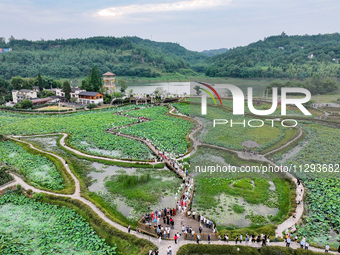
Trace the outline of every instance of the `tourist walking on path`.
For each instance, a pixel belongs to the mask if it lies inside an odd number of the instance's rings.
[[[305,250],[308,250],[309,244],[308,242],[305,242]],[[340,251],[339,252],[340,254]]]
[[[238,236],[236,236],[235,240],[235,244],[237,244],[238,240]]]
[[[331,247],[327,244],[325,247],[325,252],[328,253],[330,248]]]
[[[128,233],[130,233],[130,225],[128,225]]]
[[[286,247],[290,247],[291,240],[289,235],[286,241]]]

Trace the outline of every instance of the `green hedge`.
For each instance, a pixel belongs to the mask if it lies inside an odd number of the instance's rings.
[[[123,232],[112,226],[99,217],[89,206],[78,200],[67,197],[56,196],[52,195],[45,194],[40,201],[43,202],[60,206],[65,206],[74,210],[79,214],[86,219],[95,230],[100,237],[105,239],[110,245],[114,245],[116,243],[119,250],[124,254],[143,254],[147,255],[150,249],[156,250],[158,248],[152,243],[148,244],[148,240],[144,239],[140,239],[133,235]],[[131,245],[139,247],[140,251],[136,253],[135,247],[130,247]],[[125,243],[122,243],[117,239],[122,239]]]
[[[215,254],[222,255],[220,254],[237,255],[241,254],[252,255],[259,255],[258,249],[256,248],[251,247],[247,246],[216,245],[191,244],[187,244],[180,247],[176,254],[179,255],[203,254]],[[239,248],[239,251],[237,251],[237,248]]]
[[[325,253],[315,252],[309,250],[299,249],[301,248],[295,249],[277,246],[264,246],[259,249],[257,248],[247,246],[221,245],[188,244],[180,247],[178,251],[177,250],[177,255],[187,255],[206,254],[204,255],[211,254],[215,254],[222,255],[220,254],[237,255],[241,254],[252,255],[319,255]],[[239,248],[239,251],[236,250]]]

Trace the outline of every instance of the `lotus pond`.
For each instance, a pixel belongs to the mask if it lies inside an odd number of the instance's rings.
[[[314,243],[321,245],[325,245],[326,243],[330,243],[334,246],[338,246],[340,223],[340,194],[339,173],[334,172],[330,173],[308,172],[301,172],[297,171],[295,174],[302,179],[304,185],[307,192],[307,198],[306,202],[308,215],[302,225],[298,230],[299,236],[305,236]],[[340,164],[340,146],[339,142],[340,136],[340,130],[335,127],[307,123],[302,126],[308,133],[304,141],[300,142],[299,150],[291,157],[287,157],[295,148],[282,155],[281,153],[274,157],[275,160],[281,160],[288,166],[291,164],[301,165],[310,164]]]
[[[93,190],[114,208],[121,212],[125,216],[129,219],[134,220],[139,220],[142,215],[148,212],[148,206],[154,209],[160,209],[166,207],[175,207],[177,199],[175,199],[177,191],[183,181],[174,173],[168,169],[124,168],[113,166],[106,166],[102,164],[95,163],[93,164],[97,169],[97,171],[90,174],[90,176],[98,181],[89,186],[89,190]],[[100,169],[103,171],[98,171]]]
[[[0,112],[0,132],[4,134],[20,135],[43,134],[56,133],[63,132],[70,133],[69,144],[79,149],[87,152],[91,154],[105,155],[105,151],[109,151],[116,150],[120,151],[119,156],[123,158],[145,159],[149,159],[151,152],[146,145],[138,141],[118,136],[105,132],[109,128],[135,123],[135,119],[113,114],[118,110],[105,110],[91,111],[60,115],[33,115],[4,112]]]
[[[13,192],[8,193],[0,197],[0,239],[6,242],[0,242],[0,253],[5,255],[14,254],[18,255],[33,254],[101,254],[115,254],[115,247],[111,247],[107,245],[104,239],[100,239],[95,232],[83,218],[72,210],[65,207],[60,208],[56,206],[37,202],[22,195],[19,195]]]
[[[225,125],[217,125],[213,128],[213,119],[227,119],[229,122],[231,118],[234,123],[243,123],[244,119],[247,123],[251,118],[235,115],[234,115],[226,109],[219,107],[207,106],[207,115],[203,116],[201,114],[201,105],[191,105],[180,103],[176,104],[173,104],[178,110],[181,113],[196,117],[198,119],[202,122],[204,126],[202,131],[197,136],[197,138],[207,144],[219,146],[236,150],[241,150],[244,148],[240,143],[250,140],[256,141],[261,146],[257,149],[260,151],[265,149],[273,145],[285,137],[285,128],[277,126],[272,127],[271,125],[266,124],[261,127],[255,128],[250,127],[246,124],[245,128],[243,125],[235,125],[231,128],[229,123]]]
[[[14,142],[9,141],[0,141],[0,161],[12,166],[18,169],[19,173],[25,176],[29,181],[32,185],[49,189],[56,190],[62,190],[65,186],[64,181],[56,167],[53,163],[45,157],[37,155],[34,155],[28,152],[22,147]]]

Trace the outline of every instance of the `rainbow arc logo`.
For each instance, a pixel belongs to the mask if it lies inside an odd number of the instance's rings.
[[[214,93],[217,97],[218,98],[221,105],[222,107],[222,102],[220,97],[218,93],[216,91],[211,85],[201,82],[197,82],[197,83],[207,87],[208,88],[212,91],[214,92]],[[207,93],[213,100],[215,104],[216,105],[217,105],[216,101],[214,97],[211,92],[206,89],[201,88],[199,89]]]

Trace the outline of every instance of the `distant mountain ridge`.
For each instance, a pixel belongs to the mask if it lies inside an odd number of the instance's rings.
[[[315,73],[321,76],[336,77],[340,77],[340,66],[339,62],[340,56],[340,33],[318,35],[288,36],[283,32],[281,35],[268,37],[247,46],[233,48],[222,54],[205,59],[204,64],[206,67],[206,75],[213,77],[226,77],[255,78],[259,77],[276,78],[304,78],[313,76]]]
[[[32,41],[23,39],[19,40],[12,38],[7,43],[0,39],[0,48],[12,48],[12,52],[0,53],[0,78],[9,79],[14,76],[35,77],[38,73],[55,78],[67,78],[84,77],[88,75],[93,65],[98,66],[101,73],[110,71],[119,76],[158,77],[166,73],[177,73],[190,77],[203,73],[211,77],[265,78],[302,78],[311,77],[315,74],[325,77],[340,77],[340,33],[320,35],[288,36],[283,32],[281,35],[268,37],[243,47],[214,49],[200,52],[190,51],[177,43],[165,42],[158,42],[131,36],[118,38],[101,36],[82,39],[64,39]]]
[[[225,53],[225,52],[229,50],[226,48],[221,48],[219,49],[214,49],[201,51],[200,53],[209,57],[215,56],[216,55]]]

